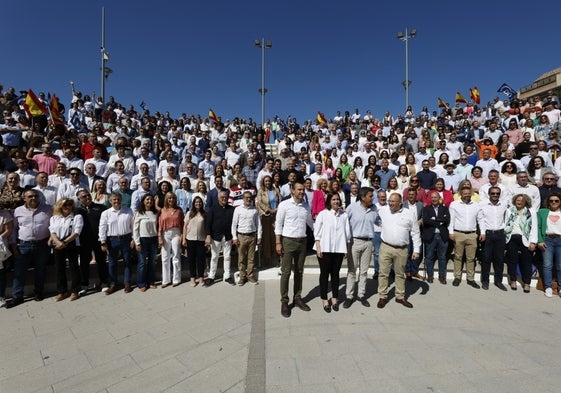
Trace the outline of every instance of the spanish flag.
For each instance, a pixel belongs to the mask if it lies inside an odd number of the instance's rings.
[[[24,108],[29,117],[39,116],[48,113],[47,109],[43,103],[38,98],[31,89],[29,89],[24,104]]]
[[[318,111],[317,118],[317,122],[321,124],[327,123],[326,122],[326,120],[324,114]]]
[[[59,107],[58,106],[58,102],[57,98],[55,94],[53,94],[51,98],[50,108],[51,120],[55,128],[60,126],[65,127],[64,122],[60,113]]]
[[[470,96],[473,101],[477,104],[480,104],[480,95],[477,86],[475,86],[472,90],[470,87]]]
[[[438,107],[443,108],[448,108],[448,106],[439,96],[437,100],[438,103]]]
[[[455,102],[458,103],[467,103],[467,101],[460,92],[457,92],[456,95]]]
[[[219,120],[215,113],[212,109],[213,108],[209,109],[209,112],[208,117],[215,122],[219,122]]]

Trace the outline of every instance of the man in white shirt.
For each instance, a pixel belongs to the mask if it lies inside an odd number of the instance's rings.
[[[510,204],[510,198],[511,194],[507,188],[503,184],[499,183],[499,172],[496,170],[491,170],[488,175],[489,183],[484,184],[480,187],[479,194],[481,202],[486,203],[490,201],[489,195],[489,191],[491,187],[497,187],[501,190],[500,197],[500,201],[506,204]]]
[[[322,173],[323,167],[322,163],[316,163],[315,166],[315,172],[310,175],[309,178],[312,182],[312,189],[317,190],[317,183],[320,178],[322,178],[326,180],[328,179],[327,175]]]
[[[380,247],[379,257],[380,271],[378,279],[378,292],[380,296],[377,306],[379,308],[384,308],[388,302],[389,277],[392,265],[393,265],[395,273],[395,288],[396,302],[408,308],[414,307],[405,297],[405,271],[408,255],[410,236],[413,242],[413,252],[411,256],[411,260],[417,260],[419,256],[421,244],[420,231],[416,218],[416,214],[411,210],[403,207],[402,202],[402,196],[398,193],[392,193],[388,199],[388,205],[381,207],[378,212],[382,223],[382,228],[381,237],[382,243]]]
[[[53,207],[56,201],[57,189],[53,186],[48,186],[48,176],[46,172],[39,172],[36,177],[36,185],[33,189],[37,190],[40,198],[41,203],[43,203],[51,207]]]
[[[132,239],[132,226],[134,214],[130,208],[121,205],[122,198],[120,194],[116,193],[111,193],[110,199],[111,207],[101,213],[99,228],[99,240],[101,244],[102,251],[108,254],[108,266],[110,286],[106,292],[106,296],[118,291],[117,260],[121,252],[125,265],[124,275],[125,293],[129,293],[132,291],[131,282],[131,251],[135,245]]]
[[[541,198],[539,190],[535,185],[529,184],[528,173],[524,171],[517,173],[517,183],[511,188],[512,195],[523,194],[529,196],[532,201],[532,205],[529,209],[537,213],[537,212],[540,207],[541,203]]]
[[[483,250],[481,262],[481,285],[484,290],[489,290],[489,283],[490,267],[493,263],[494,277],[494,285],[502,291],[508,291],[502,282],[504,267],[504,255],[506,243],[505,232],[508,204],[500,201],[501,188],[494,186],[489,189],[489,202],[481,202],[481,209],[478,215],[478,221],[480,228],[480,235],[479,239],[483,244]]]
[[[262,232],[262,228],[258,213],[252,202],[253,198],[253,194],[249,191],[243,192],[243,205],[237,207],[234,211],[232,222],[232,244],[237,246],[238,252],[239,286],[243,286],[247,282],[257,284],[257,280],[254,275],[255,247],[261,243]]]
[[[471,187],[463,187],[460,191],[460,199],[452,202],[449,208],[450,214],[449,239],[455,241],[454,252],[454,275],[453,286],[459,286],[461,282],[463,257],[465,252],[466,262],[467,284],[478,290],[481,287],[474,281],[475,269],[475,258],[477,247],[477,219],[480,209],[479,205],[471,200],[472,192]]]
[[[280,203],[277,212],[275,224],[276,252],[281,256],[281,278],[280,282],[281,298],[281,316],[290,318],[291,310],[288,304],[289,300],[288,293],[291,272],[294,264],[294,305],[304,311],[310,311],[310,307],[304,303],[301,297],[304,265],[306,254],[306,245],[307,241],[306,230],[306,226],[313,228],[313,222],[311,213],[307,205],[303,203],[304,187],[302,183],[294,182],[292,188],[292,197]]]
[[[88,159],[84,162],[84,166],[86,166],[90,163],[93,163],[96,167],[96,175],[106,178],[107,177],[109,172],[107,164],[107,161],[103,159],[101,155],[101,151],[98,147],[93,150],[93,157],[89,159]]]
[[[491,150],[487,148],[484,148],[483,153],[483,158],[477,161],[475,166],[478,166],[482,168],[483,172],[482,176],[485,177],[489,174],[490,170],[494,169],[498,171],[500,168],[497,160],[493,158],[491,158]]]

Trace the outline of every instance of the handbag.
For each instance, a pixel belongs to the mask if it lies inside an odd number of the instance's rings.
[[[6,261],[12,254],[11,252],[7,246],[4,239],[0,239],[0,262],[2,262]],[[0,269],[4,269],[4,264],[0,263]]]

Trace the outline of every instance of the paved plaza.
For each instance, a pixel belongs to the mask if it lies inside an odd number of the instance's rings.
[[[375,281],[369,280],[367,295],[373,307],[367,308],[356,302],[348,309],[327,313],[322,309],[317,276],[314,269],[307,269],[304,281],[305,299],[312,309],[309,313],[293,308],[291,318],[283,318],[280,313],[279,281],[275,269],[261,272],[259,285],[231,286],[220,282],[208,288],[192,287],[188,284],[127,294],[122,290],[110,296],[92,293],[76,301],[55,303],[51,297],[39,302],[29,300],[17,308],[0,310],[1,331],[0,392],[78,393],[117,392],[298,392],[306,393],[358,392],[558,392],[558,379],[561,374],[559,328],[561,317],[561,298],[548,299],[533,288],[529,295],[520,290],[503,292],[491,285],[488,291],[472,289],[463,281],[459,288],[438,283],[408,282],[407,286],[414,309],[407,309],[392,299],[383,310],[378,309]]]

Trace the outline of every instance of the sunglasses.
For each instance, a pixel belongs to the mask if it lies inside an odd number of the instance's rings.
[[[560,200],[558,199],[551,199],[550,198],[549,203],[560,203]]]

